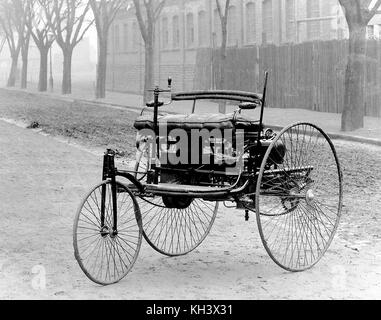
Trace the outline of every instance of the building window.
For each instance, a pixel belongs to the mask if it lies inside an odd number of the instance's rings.
[[[294,40],[295,32],[295,28],[296,24],[295,23],[295,0],[287,0],[286,3],[286,40],[290,42]]]
[[[186,17],[186,21],[187,39],[187,47],[193,47],[194,45],[194,22],[193,15],[192,13],[188,13]]]
[[[222,37],[222,31],[220,15],[219,14],[218,9],[215,9],[214,12],[214,21],[213,42],[213,46],[220,46]]]
[[[263,3],[263,43],[272,43],[273,41],[273,27],[272,6],[272,0],[265,0]]]
[[[120,36],[119,31],[119,25],[116,24],[114,27],[114,49],[115,53],[118,53],[120,50],[120,44],[119,40]]]
[[[134,20],[132,29],[133,33],[133,50],[137,50],[138,48],[139,42],[139,38],[140,30],[138,30],[138,26],[136,20],[135,22]]]
[[[375,38],[375,34],[374,25],[368,25],[366,28],[367,38],[369,39],[373,39]]]
[[[169,35],[168,22],[168,18],[166,17],[165,16],[162,20],[162,48],[168,48],[169,44]]]
[[[314,21],[308,21],[307,24],[307,38],[310,40],[318,39],[320,36],[320,22],[321,21],[318,20]],[[319,1],[313,0],[307,0],[307,18],[318,18],[320,15]]]
[[[204,11],[200,11],[198,14],[198,38],[199,46],[202,47],[206,46],[207,44],[207,32],[208,28],[207,23],[207,19],[206,12]]]
[[[255,3],[251,2],[250,2],[246,4],[246,42],[247,44],[251,44],[255,43],[256,37],[256,29],[255,25],[256,17]]]
[[[231,6],[229,7],[228,18],[227,29],[228,35],[227,40],[229,45],[231,46],[238,45],[238,37],[237,22],[236,11],[237,11],[235,6]]]
[[[125,52],[128,51],[129,43],[129,32],[128,25],[126,22],[123,26],[123,49]]]
[[[180,44],[180,34],[179,17],[174,15],[172,24],[173,32],[173,47],[175,48],[179,48]]]

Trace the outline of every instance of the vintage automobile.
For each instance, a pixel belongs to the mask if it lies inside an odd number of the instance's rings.
[[[245,220],[249,219],[250,212],[255,213],[260,237],[265,249],[274,262],[286,270],[295,272],[311,268],[320,260],[330,245],[339,223],[342,207],[342,175],[338,158],[334,146],[326,133],[315,125],[307,122],[293,124],[276,133],[263,124],[268,74],[266,73],[263,94],[226,90],[215,90],[172,93],[170,78],[167,89],[154,88],[154,101],[147,104],[154,112],[143,112],[134,124],[137,131],[137,160],[134,170],[118,170],[115,165],[115,151],[108,149],[104,156],[102,182],[90,190],[80,205],[74,223],[73,243],[76,258],[84,273],[94,282],[103,285],[119,282],[129,272],[137,258],[143,237],[156,251],[169,256],[186,255],[200,245],[209,233],[221,204],[227,208],[243,209]],[[196,113],[196,102],[202,100],[227,101],[238,106],[234,112],[227,114]],[[160,107],[179,101],[194,101],[190,114],[161,114]],[[255,109],[260,110],[259,118],[255,119],[245,113]],[[167,102],[161,101],[159,97],[165,93],[171,97]]]

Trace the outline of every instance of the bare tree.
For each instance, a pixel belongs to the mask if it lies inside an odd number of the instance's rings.
[[[115,17],[118,11],[121,7],[125,1],[123,0],[89,0],[90,6],[92,10],[94,16],[97,33],[98,41],[98,56],[96,76],[96,98],[105,98],[106,94],[106,85],[107,63],[108,35],[111,24]]]
[[[21,69],[21,88],[23,89],[27,88],[28,61],[29,47],[30,39],[31,35],[26,23],[27,23],[27,17],[28,13],[27,10],[28,4],[28,0],[13,0],[13,4],[16,11],[14,18],[14,23],[15,23],[21,47],[22,68]]]
[[[27,78],[28,58],[30,35],[30,33],[26,25],[26,12],[27,0],[13,0],[11,1],[5,1],[1,2],[0,12],[0,23],[9,47],[10,53],[11,53],[12,63],[7,85],[11,87],[15,86],[17,70],[18,60],[21,51],[22,62],[21,77],[21,88],[23,89],[27,87]]]
[[[139,24],[141,35],[143,39],[145,47],[145,67],[144,90],[144,104],[151,98],[151,94],[147,91],[153,87],[154,71],[154,64],[155,30],[155,26],[158,19],[165,4],[165,0],[133,0],[135,8],[136,16]]]
[[[349,52],[345,77],[345,89],[344,108],[342,116],[342,122],[341,126],[343,131],[351,131],[364,127],[364,98],[365,76],[366,48],[366,28],[368,24],[377,12],[381,4],[381,0],[377,0],[373,8],[369,9],[373,0],[338,0],[344,11],[349,30]]]
[[[6,39],[1,33],[0,36],[1,34],[0,47],[0,54],[2,52],[4,45],[6,41]]]
[[[225,72],[226,60],[227,54],[226,56],[227,40],[227,31],[228,17],[230,4],[230,0],[223,0],[221,1],[225,1],[225,5],[223,9],[223,4],[220,0],[216,0],[216,4],[221,24],[221,29],[222,37],[220,51],[220,66],[218,84],[217,83],[218,89],[224,89],[225,83]],[[226,113],[226,102],[220,102],[219,105],[219,113]]]
[[[21,48],[21,40],[17,34],[17,27],[15,23],[16,10],[11,1],[2,1],[0,5],[0,21],[1,27],[5,35],[6,40],[8,45],[12,61],[9,75],[7,83],[7,87],[14,87],[16,82],[17,70],[18,60]]]
[[[71,81],[72,59],[73,51],[75,47],[83,38],[86,32],[91,26],[94,20],[86,20],[86,18],[90,9],[90,3],[86,0],[39,0],[40,4],[44,7],[46,16],[57,43],[63,51],[63,69],[62,90],[62,94],[71,94]],[[52,3],[51,8],[48,3],[48,2]]]
[[[38,91],[47,91],[48,58],[49,50],[54,41],[54,37],[51,29],[51,25],[47,19],[44,13],[46,8],[43,8],[40,3],[34,0],[28,0],[27,15],[27,26],[34,41],[39,51],[40,55],[39,81],[38,86]],[[51,11],[51,6],[50,9],[46,9]]]

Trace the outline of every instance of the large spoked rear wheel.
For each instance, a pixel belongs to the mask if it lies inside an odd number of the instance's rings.
[[[131,269],[137,258],[141,245],[142,238],[140,210],[137,201],[128,188],[122,184],[117,182],[117,227],[114,231],[114,214],[112,196],[112,189],[110,181],[104,181],[92,189],[82,202],[78,210],[74,223],[73,241],[75,256],[81,268],[88,278],[98,284],[107,285],[115,283],[124,278]]]
[[[187,254],[197,248],[203,241],[209,233],[211,229],[218,211],[218,202],[212,202],[201,199],[179,198],[164,197],[158,196],[137,198],[141,212],[144,237],[151,247],[160,253],[169,256],[179,256]],[[149,158],[146,151],[143,151],[138,154],[135,170],[137,172],[136,177],[143,182],[146,177],[145,173],[148,167]]]
[[[264,157],[259,173],[256,190],[256,214],[259,231],[264,247],[272,259],[281,267],[289,271],[302,271],[310,268],[318,262],[327,250],[331,243],[339,223],[342,207],[342,175],[336,151],[329,137],[317,126],[307,123],[298,123],[282,130],[269,147]],[[278,161],[284,156],[283,162]]]

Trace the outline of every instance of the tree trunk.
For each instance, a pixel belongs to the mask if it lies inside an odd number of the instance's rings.
[[[21,86],[20,84],[21,89],[26,89],[27,87],[27,82],[28,66],[28,62],[29,44],[29,40],[28,38],[25,42],[24,46],[21,49],[22,62],[21,79]]]
[[[12,54],[12,60],[11,67],[7,83],[7,87],[14,87],[16,82],[17,72],[18,58],[19,54],[18,52],[14,54]]]
[[[98,59],[96,73],[96,90],[95,94],[97,99],[104,98],[105,98],[106,94],[106,87],[107,65],[107,37],[98,37]]]
[[[39,76],[38,91],[43,92],[47,91],[47,85],[48,65],[48,53],[49,49],[47,48],[44,48],[40,49],[40,65]]]
[[[62,94],[71,94],[71,77],[72,57],[72,53],[73,53],[72,49],[68,49],[68,50],[63,51],[63,70],[62,89]]]
[[[144,103],[145,105],[148,101],[152,100],[152,92],[147,91],[153,89],[154,69],[154,53],[153,44],[147,44],[145,50],[145,70],[144,91],[143,95],[144,99]]]
[[[342,115],[342,131],[352,131],[364,127],[364,115],[365,103],[364,99],[365,77],[366,49],[366,27],[362,25],[351,25],[349,32],[350,35],[349,40],[349,52],[345,77],[345,88],[344,107]]]

